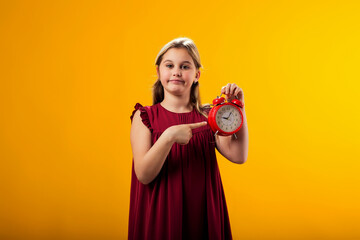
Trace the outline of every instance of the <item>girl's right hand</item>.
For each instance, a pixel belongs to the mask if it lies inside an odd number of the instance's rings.
[[[190,140],[192,136],[192,129],[193,129],[207,125],[207,122],[205,121],[203,122],[201,122],[189,124],[183,124],[172,126],[166,129],[164,133],[167,134],[170,139],[175,143],[175,142],[182,145],[187,145]]]

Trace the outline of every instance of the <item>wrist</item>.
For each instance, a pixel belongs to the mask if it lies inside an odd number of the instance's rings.
[[[171,131],[170,127],[171,128],[170,126],[169,128],[168,128],[164,131],[162,135],[165,141],[170,144],[173,145],[171,144],[175,143],[175,138]]]

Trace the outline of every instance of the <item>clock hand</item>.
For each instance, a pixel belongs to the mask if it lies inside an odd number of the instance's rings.
[[[232,113],[231,111],[229,115],[227,118],[224,119],[228,119]]]

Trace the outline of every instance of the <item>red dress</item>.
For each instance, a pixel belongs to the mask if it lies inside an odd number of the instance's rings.
[[[129,218],[128,239],[142,239],[158,240],[167,239],[171,240],[190,239],[232,239],[231,231],[225,198],[215,152],[215,141],[214,134],[208,125],[193,130],[193,136],[187,145],[174,144],[171,149],[158,176],[150,183],[145,185],[138,181],[134,171],[134,161],[132,167],[132,173]],[[131,117],[131,121],[136,110],[140,109],[142,122],[150,129],[152,137],[152,144],[154,144],[164,131],[169,127],[175,125],[208,121],[205,117],[197,112],[195,107],[192,112],[184,113],[175,113],[167,110],[158,103],[152,106],[143,107],[141,104],[137,103]]]

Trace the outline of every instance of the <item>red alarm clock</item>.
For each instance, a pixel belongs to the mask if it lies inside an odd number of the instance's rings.
[[[234,134],[235,138],[236,137],[235,133],[241,129],[243,122],[243,115],[240,108],[242,108],[243,104],[240,100],[236,99],[230,101],[225,101],[225,98],[220,96],[213,100],[213,107],[210,111],[208,117],[208,122],[212,131],[219,135],[224,136],[228,136]]]

